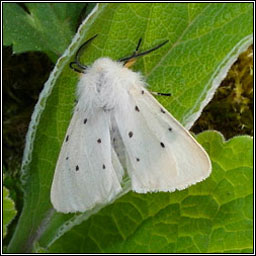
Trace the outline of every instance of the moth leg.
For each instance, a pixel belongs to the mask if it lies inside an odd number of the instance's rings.
[[[136,62],[136,58],[132,58],[128,60],[124,65],[124,67],[129,68]]]
[[[139,48],[141,44],[142,38],[140,38],[138,42],[137,46],[134,52],[131,56],[130,59],[127,60],[124,65],[126,68],[130,68],[136,61],[136,56],[138,53]]]
[[[165,93],[157,92],[149,91],[152,95],[163,96],[171,96],[171,93]]]

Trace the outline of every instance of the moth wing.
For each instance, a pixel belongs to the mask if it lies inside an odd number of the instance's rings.
[[[82,212],[92,208],[97,204],[99,204],[110,201],[117,193],[121,191],[120,181],[122,177],[123,171],[116,155],[111,145],[109,126],[109,114],[100,109],[96,110],[88,116],[85,113],[76,111],[73,116],[60,152],[56,167],[51,190],[51,202],[56,210],[65,213],[78,211]]]
[[[207,154],[204,150],[181,124],[159,104],[156,100],[145,88],[140,87],[129,91],[125,104],[119,107],[115,114],[115,119],[125,147],[128,155],[127,168],[131,181],[133,190],[140,193],[145,193],[151,191],[173,191],[177,189],[181,190],[208,177],[211,171],[211,163]]]

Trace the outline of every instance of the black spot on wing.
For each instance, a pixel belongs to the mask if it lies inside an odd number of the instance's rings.
[[[138,112],[140,112],[139,108],[137,107],[139,106],[135,106],[135,110]]]
[[[106,167],[104,163],[102,167],[104,170]]]
[[[130,138],[133,136],[133,132],[131,130],[128,134]]]
[[[165,144],[162,142],[160,142],[160,145],[164,148],[165,148]]]
[[[88,123],[87,122],[87,118],[84,119],[84,124]]]
[[[66,143],[69,139],[69,134],[68,136],[67,134],[65,142],[66,140]]]
[[[136,161],[139,162],[141,160],[138,158],[136,158]]]
[[[100,138],[96,141],[99,143],[101,143],[101,139]]]
[[[172,131],[172,128],[170,126],[168,130],[171,131]]]
[[[161,107],[161,112],[163,113],[167,113],[162,109]]]
[[[77,164],[76,169],[77,172],[79,170],[79,166]]]

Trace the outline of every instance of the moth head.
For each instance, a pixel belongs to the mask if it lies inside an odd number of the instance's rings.
[[[115,68],[119,68],[122,67],[119,63],[107,57],[103,57],[98,59],[93,63],[91,68],[96,70],[98,72],[102,72],[107,71],[110,67],[111,69]]]

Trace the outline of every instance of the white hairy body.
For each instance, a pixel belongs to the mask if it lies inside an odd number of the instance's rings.
[[[126,170],[131,180],[132,190],[139,193],[181,190],[208,177],[211,171],[211,163],[206,152],[166,109],[158,103],[145,87],[145,83],[139,73],[134,72],[125,67],[120,63],[107,58],[100,58],[94,62],[92,66],[85,71],[78,84],[77,93],[78,102],[64,140],[56,167],[51,192],[51,200],[55,210],[66,213],[79,211],[83,212],[92,208],[97,204],[101,204],[110,201],[115,195],[121,191],[121,181]]]

